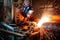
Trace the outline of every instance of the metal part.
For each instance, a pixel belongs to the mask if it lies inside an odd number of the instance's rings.
[[[21,37],[24,37],[26,35],[18,33],[6,30],[0,28],[0,31],[13,35]]]

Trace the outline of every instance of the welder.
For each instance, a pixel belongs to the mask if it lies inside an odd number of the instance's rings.
[[[25,0],[23,4],[23,5],[18,6],[15,13],[15,20],[16,24],[20,25],[21,27],[20,23],[21,25],[22,23],[23,22],[29,21],[29,19],[31,16],[33,12],[33,10],[32,9],[29,1]]]

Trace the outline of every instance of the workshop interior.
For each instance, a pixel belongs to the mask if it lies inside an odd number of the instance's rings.
[[[60,0],[0,0],[0,40],[60,40]]]

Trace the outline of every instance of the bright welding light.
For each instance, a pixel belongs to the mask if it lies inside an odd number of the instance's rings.
[[[27,16],[28,17],[30,17],[33,12],[33,10],[29,10]]]
[[[51,21],[50,20],[50,18],[46,16],[44,16],[44,18],[43,16],[39,22],[38,21],[37,27],[41,28],[39,27],[41,27],[43,23]]]
[[[27,13],[32,14],[33,12],[33,10],[29,10],[29,12]]]

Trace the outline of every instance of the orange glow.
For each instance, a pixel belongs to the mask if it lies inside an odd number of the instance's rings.
[[[57,22],[55,21],[60,22],[60,15],[52,15],[48,16],[50,15],[46,15],[42,17],[38,23],[37,26],[40,28],[43,23],[50,22]]]
[[[60,21],[60,15],[53,15],[51,16],[52,20],[53,21]]]
[[[38,21],[37,27],[39,27],[40,28],[43,23],[51,21],[49,20],[51,19],[47,16],[43,16],[39,22]]]

